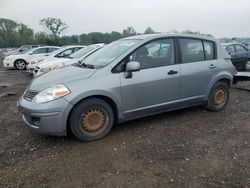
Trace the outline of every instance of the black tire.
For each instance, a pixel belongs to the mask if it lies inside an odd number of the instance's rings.
[[[215,83],[210,92],[208,100],[206,106],[210,111],[220,111],[224,109],[228,103],[230,96],[229,88],[227,84],[224,82],[220,82],[220,81]]]
[[[76,105],[72,111],[69,118],[69,124],[72,131],[75,136],[79,139],[83,141],[91,141],[100,139],[107,135],[110,131],[114,123],[114,115],[113,111],[111,107],[108,103],[103,100],[96,98],[91,98],[83,101]]]
[[[15,61],[14,64],[15,68],[19,70],[25,70],[26,68],[26,61],[22,60],[23,59],[19,59]]]

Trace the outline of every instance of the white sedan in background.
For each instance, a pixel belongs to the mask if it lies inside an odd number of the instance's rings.
[[[80,45],[70,45],[68,46],[64,46],[57,50],[49,54],[48,54],[41,56],[35,57],[31,59],[27,62],[27,72],[32,73],[34,69],[37,65],[39,63],[51,61],[59,58],[63,58],[67,57],[72,54],[81,49],[85,47],[86,46]]]
[[[40,55],[45,55],[59,49],[61,47],[53,46],[42,46],[44,47],[40,47],[32,49],[20,54],[14,55],[10,55],[6,57],[5,58],[3,62],[3,66],[7,68],[15,68],[19,70],[23,70],[26,69],[26,65],[29,60],[34,57]]]
[[[104,46],[104,44],[92,44],[94,45],[90,45],[72,54],[66,58],[54,59],[56,60],[48,61],[43,63],[39,63],[35,68],[33,72],[33,76],[36,77],[40,75],[56,69],[68,66],[81,61],[85,58],[90,55]]]

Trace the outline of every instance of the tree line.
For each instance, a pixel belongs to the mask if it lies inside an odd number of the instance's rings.
[[[67,36],[62,34],[68,27],[66,23],[64,23],[61,19],[55,18],[44,18],[39,20],[39,24],[44,27],[44,31],[40,32],[36,32],[23,23],[19,23],[13,20],[4,18],[0,18],[0,48],[11,47],[18,47],[22,45],[30,44],[53,45],[61,46],[65,45],[78,44],[87,45],[95,43],[109,43],[113,41],[117,40],[121,38],[132,36],[140,34],[148,34],[157,33],[150,27],[145,29],[144,33],[138,33],[134,28],[130,26],[122,30],[122,32],[114,31],[104,33],[100,32],[96,32],[84,33],[80,35],[73,35]],[[195,32],[188,30],[180,32],[187,34],[201,34],[199,31]],[[177,31],[172,29],[171,33],[180,33]],[[249,39],[244,39],[244,41],[249,40]],[[208,35],[212,34],[205,34]]]
[[[95,43],[109,43],[118,39],[130,36],[136,35],[138,34],[133,27],[128,27],[121,32],[113,31],[104,33],[100,32],[96,32],[84,33],[80,35],[74,35],[68,36],[64,35],[62,36],[63,31],[69,27],[61,19],[53,18],[46,18],[39,20],[39,24],[44,27],[45,31],[40,32],[36,32],[23,23],[19,23],[13,20],[4,18],[0,18],[0,48],[11,47],[18,47],[22,45],[31,44],[56,45],[60,46],[74,44],[78,44],[87,45]],[[151,27],[148,27],[144,33],[155,33]]]

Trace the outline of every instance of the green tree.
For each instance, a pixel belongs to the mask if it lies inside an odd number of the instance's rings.
[[[28,28],[29,27],[25,25],[21,23],[22,24],[19,24],[18,28],[17,43],[17,44],[15,45],[20,46],[24,44],[30,44],[34,42],[34,33],[32,29]]]
[[[39,24],[45,27],[50,33],[53,37],[54,39],[58,38],[63,31],[69,27],[60,19],[56,18],[44,18],[39,21]]]
[[[144,34],[152,34],[156,32],[150,27],[149,27],[145,29],[147,30],[144,31]]]
[[[14,47],[16,42],[17,33],[18,33],[17,31],[18,23],[12,20],[3,18],[0,18],[0,35],[3,40],[5,40],[5,45],[8,45],[10,47]],[[2,47],[2,44],[1,45]]]
[[[105,42],[104,38],[104,34],[100,32],[92,32],[88,34],[88,37],[90,44],[99,43],[104,43]]]
[[[16,21],[8,19],[2,18],[0,18],[0,46],[3,47],[16,47],[25,44],[29,44],[33,43],[33,34],[34,36],[33,30],[24,24],[20,23],[17,23]]]
[[[123,34],[122,32],[123,37],[133,36],[137,34],[137,33],[133,27],[130,26],[123,30]]]

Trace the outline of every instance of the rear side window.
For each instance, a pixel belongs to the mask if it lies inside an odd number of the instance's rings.
[[[243,47],[244,46],[239,45],[235,45],[237,53],[238,52],[246,52],[248,50]]]
[[[194,39],[182,38],[178,41],[180,41],[181,52],[182,62],[184,63],[197,62],[201,61],[210,60],[216,59],[215,48],[215,43],[211,41],[204,40],[198,39]]]
[[[181,52],[182,58],[182,62],[185,63],[193,62],[204,61],[205,59],[203,47],[202,41],[201,40],[191,39],[180,39]]]
[[[204,46],[205,54],[205,58],[206,60],[210,60],[215,59],[215,54],[214,43],[209,41],[205,41],[203,42]]]

